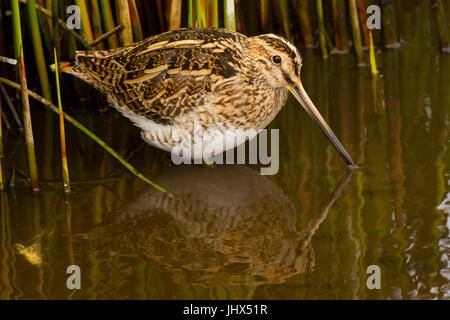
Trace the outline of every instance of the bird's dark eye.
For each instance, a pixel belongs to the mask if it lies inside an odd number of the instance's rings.
[[[272,59],[273,63],[278,64],[282,63],[281,62],[281,57],[277,55],[273,56]]]

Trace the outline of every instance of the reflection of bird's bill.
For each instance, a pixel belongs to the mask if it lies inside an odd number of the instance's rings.
[[[353,161],[341,143],[319,112],[307,94],[300,80],[296,85],[290,88],[290,91],[303,107],[306,111],[316,122],[323,131],[327,136],[335,148],[347,164],[352,168],[357,168]]]
[[[324,206],[317,218],[310,222],[307,230],[301,231],[306,235],[305,239],[309,241],[318,229],[320,225],[326,218],[330,209],[334,203],[340,196],[344,187],[345,187],[350,180],[353,174],[353,170],[349,169],[342,178],[341,180],[334,190],[331,198]]]

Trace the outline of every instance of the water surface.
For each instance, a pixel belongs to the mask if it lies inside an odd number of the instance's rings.
[[[0,299],[368,299],[450,299],[450,161],[448,129],[449,121],[450,55],[440,55],[432,45],[421,41],[421,36],[430,31],[420,9],[405,13],[399,25],[405,41],[400,49],[380,52],[376,55],[383,75],[375,80],[365,68],[358,68],[352,55],[331,56],[326,62],[313,51],[304,51],[303,83],[315,103],[361,169],[349,174],[340,158],[319,129],[292,98],[269,127],[280,129],[280,167],[277,176],[260,176],[258,166],[232,165],[213,167],[171,165],[169,155],[142,142],[138,130],[116,112],[108,109],[105,99],[84,85],[64,77],[65,88],[73,94],[72,86],[79,86],[78,92],[89,93],[83,101],[76,98],[64,104],[67,112],[96,132],[150,178],[178,196],[173,200],[131,175],[98,146],[67,124],[68,154],[73,193],[66,199],[61,189],[57,118],[49,116],[40,105],[33,105],[33,119],[42,188],[38,197],[32,194],[21,172],[27,172],[22,138],[8,133],[5,141],[6,167],[16,169],[16,185],[1,196],[0,242]],[[68,290],[66,268],[73,263],[81,267],[81,290]],[[379,265],[381,272],[381,290],[369,290],[366,285],[369,265]],[[416,30],[407,32],[413,24]]]

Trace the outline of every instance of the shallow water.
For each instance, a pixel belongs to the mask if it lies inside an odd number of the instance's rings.
[[[269,127],[280,130],[280,167],[277,175],[260,176],[258,166],[221,165],[211,168],[195,165],[174,166],[170,164],[170,155],[146,145],[140,138],[139,131],[115,111],[98,111],[96,105],[107,108],[105,100],[82,84],[80,89],[91,94],[83,103],[65,103],[66,111],[93,130],[150,178],[178,196],[171,199],[134,177],[99,147],[68,124],[67,131],[69,165],[73,192],[69,199],[64,197],[60,180],[59,143],[57,139],[57,119],[48,116],[40,105],[33,105],[33,120],[42,187],[39,196],[33,195],[20,172],[27,172],[22,139],[8,133],[5,142],[6,166],[16,168],[16,185],[1,196],[0,243],[0,299],[7,299],[310,299],[450,299],[450,161],[448,129],[449,121],[450,55],[441,55],[429,44],[421,43],[421,35],[428,30],[419,9],[405,14],[399,27],[405,29],[414,20],[417,29],[406,37],[401,49],[379,52],[377,56],[383,76],[374,80],[366,68],[358,68],[352,55],[332,56],[326,62],[313,51],[304,52],[303,83],[310,96],[360,168],[351,174],[320,130],[292,98]],[[68,290],[66,267],[74,263],[81,268],[81,290]],[[381,271],[381,289],[369,290],[366,284],[369,265],[378,265]],[[64,77],[66,87],[74,84],[71,79]]]

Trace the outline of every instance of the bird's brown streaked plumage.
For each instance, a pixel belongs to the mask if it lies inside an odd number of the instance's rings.
[[[143,40],[128,47],[110,50],[98,51],[86,51],[78,52],[76,59],[77,63],[72,71],[75,75],[79,75],[85,80],[113,100],[113,105],[120,105],[139,115],[143,116],[161,124],[168,124],[175,118],[184,114],[205,103],[205,96],[211,93],[215,84],[222,80],[235,77],[241,67],[240,63],[243,59],[243,50],[236,50],[238,43],[244,46],[248,40],[245,36],[229,31],[186,29],[175,32],[169,32]]]
[[[110,103],[142,129],[142,137],[149,143],[170,152],[176,145],[194,143],[188,141],[186,136],[175,135],[173,130],[182,129],[192,138],[194,130],[193,122],[199,122],[206,131],[203,138],[215,145],[223,145],[223,138],[217,138],[227,130],[237,130],[252,131],[246,138],[250,138],[270,123],[286,102],[288,90],[292,90],[297,99],[303,99],[306,94],[301,86],[300,78],[301,58],[297,48],[279,36],[268,34],[249,38],[239,33],[223,29],[200,28],[202,29],[179,29],[151,37],[126,47],[108,50],[77,52],[76,60],[72,67],[64,66],[63,71],[70,73],[84,80],[106,95]],[[349,165],[354,165],[345,150],[313,106],[306,105],[299,100],[308,112],[319,124]],[[218,151],[224,151],[230,147],[223,146]],[[281,61],[273,60],[276,55]]]

